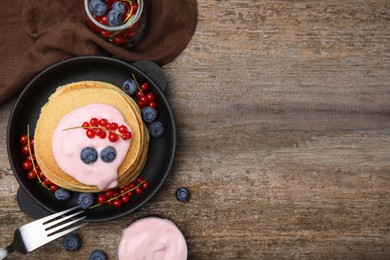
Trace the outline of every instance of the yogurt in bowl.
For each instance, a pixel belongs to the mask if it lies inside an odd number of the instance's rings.
[[[138,220],[133,223],[123,231],[118,250],[118,260],[136,260],[140,259],[151,260],[186,260],[188,252],[186,241],[183,234],[174,223],[169,220],[157,217],[147,217]]]

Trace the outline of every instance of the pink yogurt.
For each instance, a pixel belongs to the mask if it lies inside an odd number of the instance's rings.
[[[131,128],[126,122],[121,112],[112,106],[104,104],[91,104],[76,109],[65,115],[60,121],[53,134],[52,141],[52,150],[56,161],[58,165],[63,171],[83,184],[96,186],[102,190],[116,187],[118,183],[117,179],[118,175],[118,170],[120,166],[125,158],[131,143],[131,139],[126,141],[120,138],[115,142],[110,142],[107,137],[103,139],[99,137],[89,138],[86,135],[86,130],[81,128],[66,130],[63,129],[82,126],[85,121],[89,122],[91,118],[106,119],[110,122],[114,122],[119,125],[125,125],[131,133]],[[103,162],[99,157],[96,162],[89,164],[84,163],[80,158],[80,153],[83,147],[91,146],[95,148],[100,156],[101,150],[108,146],[114,147],[117,154],[115,160],[109,163]]]
[[[118,260],[183,260],[187,259],[187,245],[184,236],[174,223],[168,220],[156,217],[148,217],[136,221],[124,230],[119,244],[118,255]]]

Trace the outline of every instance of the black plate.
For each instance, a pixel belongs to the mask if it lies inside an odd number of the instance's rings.
[[[52,193],[40,185],[37,180],[32,181],[27,178],[26,171],[21,167],[24,157],[21,152],[21,145],[18,138],[27,132],[27,125],[30,125],[30,135],[33,136],[36,123],[39,116],[41,107],[47,102],[49,96],[54,93],[57,87],[72,82],[84,80],[94,80],[108,82],[120,87],[124,81],[132,77],[132,72],[139,82],[148,82],[150,90],[154,93],[159,113],[158,119],[165,124],[166,132],[159,138],[150,137],[150,143],[147,162],[140,175],[145,177],[150,183],[150,187],[138,195],[133,196],[130,201],[118,208],[108,205],[99,206],[86,212],[87,221],[94,222],[111,220],[128,214],[138,209],[148,201],[158,190],[168,175],[174,158],[176,146],[176,131],[172,112],[161,90],[151,78],[138,68],[125,62],[105,57],[79,57],[58,63],[48,68],[34,78],[26,87],[17,100],[9,119],[7,135],[7,146],[10,163],[16,177],[24,191],[40,206],[50,212],[57,212],[77,204],[77,193],[73,194],[71,200],[64,202],[58,201]]]

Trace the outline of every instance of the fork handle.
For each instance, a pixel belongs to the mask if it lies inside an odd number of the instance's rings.
[[[0,249],[0,260],[3,259],[14,251],[13,245],[12,244],[4,248]]]

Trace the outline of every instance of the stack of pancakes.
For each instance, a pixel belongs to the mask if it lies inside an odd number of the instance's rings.
[[[43,174],[52,182],[60,187],[74,191],[85,192],[96,192],[100,191],[96,186],[86,185],[78,181],[63,171],[61,169],[56,162],[52,150],[52,137],[55,130],[62,117],[77,108],[87,105],[97,103],[101,103],[113,106],[122,113],[127,123],[132,129],[133,135],[130,147],[124,160],[118,170],[118,187],[122,187],[136,178],[145,165],[149,142],[149,136],[148,131],[142,120],[139,107],[129,96],[116,86],[105,82],[93,81],[80,81],[63,86],[58,88],[55,93],[51,95],[47,103],[42,107],[40,116],[37,123],[34,136],[34,149],[37,162]]]

